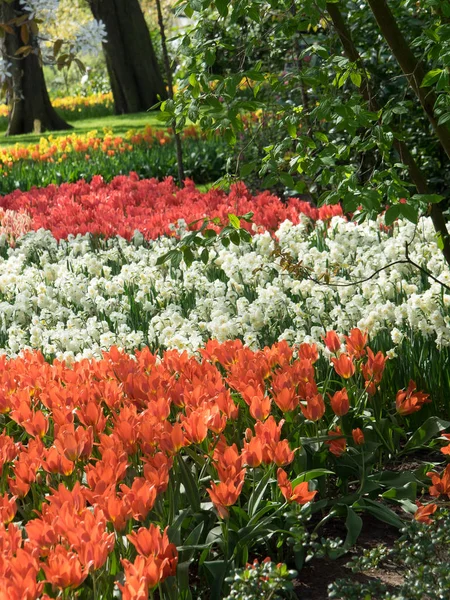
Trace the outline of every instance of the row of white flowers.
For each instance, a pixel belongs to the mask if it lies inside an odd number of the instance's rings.
[[[328,327],[345,333],[354,325],[368,330],[373,335],[385,329],[396,345],[406,333],[419,332],[439,346],[450,345],[450,294],[409,265],[399,264],[382,271],[363,284],[338,287],[313,282],[308,278],[300,279],[280,267],[280,260],[273,257],[274,241],[268,233],[255,235],[251,244],[225,248],[218,243],[212,250],[211,262],[207,267],[198,259],[190,267],[156,266],[156,259],[174,245],[174,238],[162,238],[145,245],[138,233],[131,243],[115,237],[94,248],[90,236],[80,236],[58,243],[49,232],[41,231],[25,235],[15,248],[3,248],[4,259],[0,259],[0,346],[11,356],[28,347],[41,349],[45,354],[67,359],[93,356],[115,344],[129,351],[146,344],[154,348],[174,348],[194,350],[211,337],[221,340],[240,337],[253,348],[286,338],[291,343],[309,340],[319,341]],[[277,233],[281,247],[323,282],[327,273],[331,284],[364,279],[381,267],[404,256],[406,242],[410,243],[410,256],[449,285],[450,273],[436,244],[430,219],[421,219],[418,227],[406,222],[397,224],[393,235],[380,230],[380,222],[356,224],[335,216],[328,229],[319,221],[314,229],[307,220],[296,226],[286,220]]]

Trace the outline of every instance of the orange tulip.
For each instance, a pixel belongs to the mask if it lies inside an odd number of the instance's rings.
[[[34,556],[26,549],[18,548],[15,555],[4,562],[6,563],[2,570],[6,569],[6,576],[0,577],[0,598],[3,600],[34,600],[37,598],[46,599],[50,598],[46,595],[41,596],[44,583],[37,581],[40,566],[36,556]]]
[[[432,484],[429,489],[429,492],[431,496],[437,497],[441,495],[447,495],[450,499],[450,464],[448,464],[445,469],[442,475],[440,476],[436,473],[432,471],[427,473],[427,476],[431,478]]]
[[[425,403],[430,403],[431,401],[428,394],[421,392],[416,392],[416,383],[411,379],[407,389],[398,391],[396,397],[396,405],[397,411],[400,415],[405,416],[411,414],[420,410]]]
[[[227,446],[223,447],[217,446],[214,453],[214,460],[218,475],[220,481],[225,482],[229,480],[234,480],[245,475],[245,469],[242,468],[243,459],[237,448],[236,443],[231,446]]]
[[[275,464],[279,467],[281,467],[291,463],[294,458],[294,452],[290,448],[288,440],[284,439],[277,443],[275,447],[273,460]]]
[[[122,600],[148,600],[149,590],[148,592],[147,573],[147,562],[144,556],[138,555],[133,563],[123,558],[121,562],[124,567],[125,579],[125,583],[123,584],[116,582],[122,594]]]
[[[264,396],[262,399],[258,396],[254,396],[251,401],[250,407],[249,411],[251,415],[255,420],[264,421],[270,415],[271,409],[271,400],[269,396]]]
[[[342,354],[339,358],[333,358],[331,359],[334,365],[336,373],[345,379],[348,379],[354,375],[355,371],[355,367],[352,358],[346,354]]]
[[[74,553],[69,551],[62,545],[57,545],[48,556],[47,563],[42,565],[47,581],[55,587],[62,589],[70,588],[75,589],[85,580],[88,574],[88,570],[83,570],[78,556]]]
[[[93,431],[92,427],[85,428],[80,426],[75,430],[74,425],[64,425],[59,429],[57,437],[54,442],[56,447],[60,453],[65,456],[67,460],[75,462],[82,458],[88,458],[91,454],[93,446]]]
[[[430,516],[436,512],[437,508],[437,504],[431,503],[427,505],[423,505],[418,501],[416,501],[417,509],[414,515],[415,520],[428,524],[432,523]]]
[[[331,407],[334,413],[338,416],[343,416],[348,413],[350,405],[347,390],[348,389],[344,388],[336,393],[330,398]]]
[[[52,446],[52,447],[45,450],[43,459],[42,464],[43,469],[49,473],[56,473],[67,476],[73,472],[74,467],[74,463],[59,453],[56,447]]]
[[[328,350],[333,353],[337,353],[340,350],[341,344],[339,337],[335,331],[332,330],[327,332],[323,339]]]
[[[10,497],[6,492],[4,495],[0,495],[0,521],[5,525],[11,522],[16,514],[17,508],[16,499],[14,496]]]
[[[153,507],[156,500],[157,492],[155,486],[144,478],[139,477],[134,479],[131,488],[123,484],[120,486],[123,496],[124,501],[129,505],[133,518],[138,521],[144,521],[150,511]]]
[[[152,558],[156,559],[160,569],[159,578],[165,578],[172,575],[176,572],[176,568],[178,561],[178,552],[175,545],[170,543],[167,532],[168,527],[161,533],[160,529],[155,525],[151,524],[148,529],[143,527],[127,536],[129,540],[135,547],[138,553],[148,559]]]
[[[365,442],[364,434],[362,430],[360,428],[356,428],[352,430],[352,436],[355,444],[358,445],[363,445]]]
[[[243,479],[237,483],[233,481],[215,483],[211,481],[211,488],[208,488],[207,491],[219,515],[223,519],[227,519],[229,516],[228,506],[229,507],[235,504],[242,490],[244,481]]]
[[[317,491],[308,491],[308,482],[304,482],[299,484],[293,489],[286,472],[281,467],[277,471],[277,482],[282,493],[287,502],[295,502],[301,505],[307,504],[307,503],[312,501],[317,493]]]
[[[366,388],[369,395],[374,395],[376,392],[376,386],[381,382],[383,374],[385,368],[386,358],[380,350],[375,356],[371,349],[367,348],[368,359],[366,363],[361,365],[362,372],[365,380],[366,380]]]
[[[263,456],[263,445],[261,439],[257,437],[252,437],[248,442],[244,440],[244,448],[242,452],[243,464],[247,465],[253,468],[259,467],[262,462]]]
[[[306,407],[302,402],[300,405],[301,410],[305,418],[311,421],[317,421],[321,419],[325,412],[325,405],[322,394],[317,394],[313,396],[306,399]]]
[[[366,352],[365,349],[368,339],[367,333],[362,333],[359,328],[355,328],[350,331],[349,336],[345,336],[346,342],[347,351],[350,356],[356,359],[358,359],[365,355]]]
[[[273,394],[274,401],[279,408],[284,412],[289,412],[295,409],[298,405],[298,397],[294,387],[289,388],[285,387],[279,391]]]
[[[186,439],[191,443],[202,443],[206,437],[208,432],[207,422],[209,415],[207,411],[199,409],[192,412],[186,418],[183,414],[181,417],[183,427]]]
[[[327,432],[330,439],[325,442],[329,447],[331,453],[338,457],[344,453],[346,449],[346,441],[344,437],[340,428],[336,426],[335,430]]]
[[[319,356],[317,346],[316,344],[301,343],[298,349],[298,355],[300,359],[304,359],[309,360],[313,365],[317,361]]]

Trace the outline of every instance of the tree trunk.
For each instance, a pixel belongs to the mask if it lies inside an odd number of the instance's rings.
[[[8,59],[11,63],[12,87],[9,121],[6,135],[15,135],[34,132],[38,133],[49,131],[71,129],[70,125],[63,120],[52,107],[46,86],[42,67],[37,52],[38,48],[36,39],[31,30],[28,44],[36,51],[24,56],[16,56],[16,52],[20,47],[25,45],[21,39],[20,28],[13,26],[14,33],[6,33],[3,42]],[[15,0],[12,4],[1,3],[2,21],[7,22],[13,18],[24,14],[19,0]]]
[[[146,111],[158,102],[158,96],[164,99],[166,95],[165,85],[161,75],[145,19],[139,4],[139,0],[87,0],[95,19],[104,21],[108,39],[103,46],[114,99],[115,110],[116,114],[123,114]]]
[[[164,64],[168,86],[168,96],[173,102],[174,94],[173,81],[170,62],[167,47],[165,29],[160,0],[156,0],[159,29],[160,27],[161,44],[163,55]],[[181,137],[177,130],[176,118],[175,117],[172,128],[174,136],[176,151],[179,184],[180,188],[184,186],[184,179],[185,177],[182,150]]]

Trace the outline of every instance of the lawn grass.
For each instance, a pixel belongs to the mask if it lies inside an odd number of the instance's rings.
[[[51,135],[56,136],[66,136],[72,133],[82,135],[94,130],[102,131],[104,129],[111,129],[114,135],[121,136],[131,129],[142,129],[147,125],[156,128],[165,126],[158,118],[158,112],[144,112],[127,115],[113,115],[102,117],[75,121],[71,123],[75,129],[55,132],[48,132],[40,134],[28,134],[17,136],[6,137],[4,133],[0,134],[0,147],[7,147],[17,144],[31,144],[38,143],[41,138]]]

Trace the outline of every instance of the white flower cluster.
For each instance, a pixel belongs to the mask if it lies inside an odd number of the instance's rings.
[[[20,0],[21,7],[33,17],[37,17],[43,20],[54,20],[59,4],[59,0]]]
[[[107,39],[107,35],[105,26],[103,22],[92,19],[80,27],[75,36],[73,47],[75,53],[81,55],[97,55],[101,50],[101,46]]]
[[[311,273],[321,284],[291,274],[280,266],[280,259],[273,256],[274,241],[268,233],[256,235],[251,244],[225,248],[218,243],[211,251],[212,260],[207,267],[198,259],[190,266],[156,265],[156,259],[174,245],[174,238],[162,238],[148,244],[137,243],[139,235],[130,243],[121,238],[109,239],[100,249],[91,247],[90,236],[79,236],[57,243],[50,233],[42,230],[24,236],[15,248],[4,248],[5,258],[0,259],[0,346],[11,356],[28,347],[41,349],[46,354],[68,359],[96,356],[114,344],[130,351],[147,344],[154,348],[174,348],[195,350],[211,337],[220,340],[239,337],[254,348],[284,339],[292,343],[320,339],[327,327],[345,333],[356,325],[375,335],[384,331],[397,345],[405,335],[420,334],[437,346],[450,345],[450,294],[410,265],[397,264],[358,285],[334,287],[325,282],[344,284],[366,278],[388,263],[404,258],[406,242],[410,242],[409,255],[445,283],[450,284],[450,272],[435,242],[430,219],[422,219],[416,231],[411,223],[400,222],[393,235],[382,231],[379,222],[356,224],[335,216],[328,228],[319,222],[313,230],[306,221],[298,225],[285,221],[277,233],[281,248],[300,263],[304,273]]]

